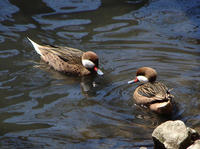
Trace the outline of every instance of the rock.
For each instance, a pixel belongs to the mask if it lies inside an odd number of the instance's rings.
[[[188,147],[187,149],[200,149],[200,140],[196,140],[195,143]]]
[[[195,130],[188,127],[181,121],[179,120],[175,120],[177,121],[168,121],[160,125],[154,130],[152,135],[155,147],[154,145],[154,148],[157,149],[185,149],[189,146],[196,140],[199,138],[199,135]]]
[[[147,149],[147,147],[141,147],[138,149]]]

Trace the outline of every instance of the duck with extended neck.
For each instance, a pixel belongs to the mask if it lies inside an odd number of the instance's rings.
[[[130,84],[138,82],[142,82],[144,84],[142,84],[136,88],[133,94],[133,97],[136,103],[137,104],[144,105],[154,112],[160,114],[166,114],[168,115],[172,113],[172,101],[173,95],[171,95],[168,89],[165,84],[156,81],[157,75],[157,73],[155,69],[148,67],[142,67],[137,70],[135,79],[128,82]]]
[[[46,45],[40,45],[28,38],[28,39],[32,44],[37,53],[41,56],[41,59],[48,63],[48,64],[56,70],[67,74],[74,75],[83,76],[88,75],[92,73],[96,73],[99,75],[103,75],[103,72],[99,69],[98,64],[99,66],[99,60],[97,54],[91,51],[84,52],[80,50],[74,48],[58,46]]]

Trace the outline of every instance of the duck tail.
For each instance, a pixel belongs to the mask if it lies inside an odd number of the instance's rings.
[[[33,41],[28,37],[27,38],[32,44],[35,50],[38,54],[42,56],[42,55],[41,51],[39,47],[41,47],[41,46]]]

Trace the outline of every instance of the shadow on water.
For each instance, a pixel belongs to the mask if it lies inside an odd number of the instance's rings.
[[[156,126],[169,119],[179,119],[184,121],[187,125],[200,130],[200,106],[199,101],[200,79],[200,53],[199,49],[200,39],[199,0],[178,0],[174,1],[158,0],[151,1],[145,0],[101,0],[71,1],[37,0],[25,1],[3,0],[0,4],[0,82],[0,133],[1,148],[90,148],[94,149],[101,148],[138,148],[142,146],[153,148],[151,133]],[[65,45],[86,51],[91,50],[96,52],[100,58],[100,66],[105,74],[103,77],[91,76],[79,78],[67,76],[57,72],[42,62],[27,40],[27,36],[39,43],[46,43],[54,45]],[[134,104],[132,97],[133,92],[137,85],[128,85],[127,81],[133,78],[137,69],[142,66],[149,66],[155,68],[158,73],[158,80],[165,82],[168,87],[173,89],[174,99],[177,104],[172,117],[161,117],[149,111]]]

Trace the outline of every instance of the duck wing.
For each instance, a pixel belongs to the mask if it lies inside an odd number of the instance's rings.
[[[44,45],[46,46],[41,46],[40,49],[44,51],[52,53],[58,56],[63,60],[70,64],[81,64],[81,58],[84,52],[80,50],[74,48],[68,47],[60,46]]]
[[[42,56],[47,55],[45,54],[51,53],[56,55],[63,60],[70,64],[81,64],[81,58],[83,54],[83,51],[73,48],[61,46],[46,45],[40,45],[35,42],[28,37],[27,37],[28,39],[32,44],[37,53]]]
[[[139,94],[148,98],[154,99],[151,101],[166,100],[170,100],[168,99],[167,99],[169,92],[168,88],[163,83],[159,82],[155,82],[153,83],[149,83],[141,84],[143,85],[139,86],[138,91]]]

